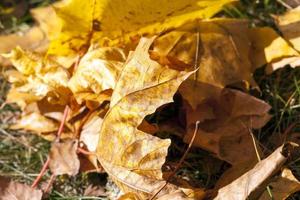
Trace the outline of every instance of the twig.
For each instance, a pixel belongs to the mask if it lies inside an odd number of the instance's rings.
[[[57,133],[56,140],[57,141],[59,141],[61,137],[63,130],[65,122],[67,118],[68,114],[70,110],[70,108],[66,104],[64,111],[63,117],[61,121],[60,126]],[[39,182],[46,171],[48,167],[50,160],[49,156],[48,155],[47,160],[44,164],[39,174],[35,180],[31,187],[34,188],[36,187]],[[83,54],[81,55],[79,55],[75,63],[74,69],[73,72],[73,74],[78,67],[80,61]]]
[[[254,135],[252,131],[249,127],[247,127],[252,139],[253,143],[257,158],[259,162],[262,160],[260,156],[256,142],[255,136]],[[272,193],[270,186],[268,185],[266,188],[269,195],[271,199],[272,200],[274,199]]]
[[[77,149],[77,153],[80,153],[86,155],[96,155],[96,153],[92,152],[90,152],[82,148],[78,147]]]
[[[31,188],[35,188],[45,173],[48,167],[50,160],[49,156],[48,156],[46,161],[43,166],[40,172],[36,178],[31,186]]]
[[[35,188],[40,181],[43,176],[45,173],[49,165],[50,161],[50,160],[49,156],[48,156],[46,161],[43,166],[39,174],[34,181],[31,187],[34,188]],[[69,107],[66,105],[64,110],[64,114],[59,128],[57,134],[56,141],[59,141],[62,133],[63,132],[63,128],[69,111]]]
[[[58,130],[56,140],[59,141],[61,137],[61,135],[63,131],[64,125],[70,109],[69,108],[66,104],[64,111],[63,117],[61,122],[60,125],[59,129]]]
[[[199,51],[200,40],[200,36],[199,23],[197,23],[197,28],[196,43],[197,46],[196,47],[195,57],[194,70],[196,70],[199,66],[199,57],[200,49]],[[194,72],[194,81],[198,81],[197,80],[198,73],[196,72]]]
[[[44,191],[44,193],[48,193],[54,181],[56,176],[53,174],[52,174],[50,178]]]
[[[166,180],[165,184],[161,186],[158,190],[150,199],[151,200],[153,200],[166,186],[169,182],[170,180],[176,173],[181,166],[185,159],[192,146],[196,136],[196,134],[198,131],[200,121],[197,121],[196,123],[194,132],[190,142],[187,149],[186,150],[184,154],[181,158],[180,160],[173,171],[168,177]]]

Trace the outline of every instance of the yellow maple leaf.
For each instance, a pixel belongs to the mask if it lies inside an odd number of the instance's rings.
[[[75,72],[69,81],[68,86],[73,93],[79,104],[85,100],[92,100],[100,103],[104,100],[102,98],[101,93],[110,89],[114,89],[118,76],[120,72],[125,61],[126,57],[122,49],[116,48],[105,47],[89,51],[83,56]]]
[[[58,37],[51,42],[48,52],[50,54],[68,55],[77,53],[86,50],[91,42],[96,43],[104,44],[111,40],[116,40],[113,44],[123,41],[128,41],[132,36],[147,34],[155,34],[173,28],[175,28],[189,21],[197,19],[204,19],[209,18],[220,11],[223,6],[236,0],[177,0],[171,2],[167,0],[155,1],[147,0],[141,1],[137,0],[133,0],[129,2],[125,2],[121,0],[88,0],[84,1],[78,0],[65,0],[62,6],[57,7],[57,14],[61,19],[62,24],[61,28],[61,32]]]
[[[165,160],[170,143],[170,139],[160,139],[136,129],[146,115],[152,113],[161,105],[172,101],[173,96],[181,82],[189,76],[192,72],[179,71],[171,69],[167,66],[163,66],[156,62],[150,59],[148,51],[152,43],[154,38],[150,39],[142,38],[137,48],[131,55],[127,61],[121,73],[112,96],[110,107],[102,123],[97,150],[98,159],[105,170],[112,178],[124,193],[131,192],[136,193],[142,199],[148,198],[166,183],[162,178],[161,167]],[[164,194],[169,190],[175,187],[170,185],[163,190],[160,195]]]
[[[69,72],[56,62],[50,59],[45,58],[43,55],[22,50],[22,49],[18,47],[13,49],[10,54],[6,54],[5,56],[10,59],[12,63],[19,73],[9,73],[9,79],[14,83],[12,87],[15,90],[20,93],[26,93],[36,97],[36,99],[40,100],[46,96],[50,102],[62,104],[66,104],[69,100],[69,96],[70,92],[68,88],[67,88],[70,75]],[[22,77],[21,81],[16,77]]]

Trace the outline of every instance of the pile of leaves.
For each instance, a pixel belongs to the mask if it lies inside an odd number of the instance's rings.
[[[38,8],[32,11],[39,24],[33,27],[24,35],[9,35],[2,41],[12,41],[11,45],[0,46],[1,52],[12,51],[4,54],[1,61],[3,65],[13,65],[14,69],[5,70],[5,74],[11,85],[7,98],[7,103],[15,103],[23,110],[20,119],[9,128],[27,130],[53,142],[47,159],[39,175],[31,187],[0,178],[0,195],[2,199],[41,199],[48,192],[56,176],[66,174],[73,176],[81,172],[90,172],[107,173],[122,192],[118,198],[122,200],[153,199],[214,199],[218,200],[267,199],[285,199],[300,189],[300,184],[286,164],[300,155],[296,136],[282,133],[284,142],[277,144],[275,152],[267,152],[263,145],[259,144],[252,130],[261,129],[271,118],[269,112],[271,108],[267,103],[249,94],[250,89],[260,91],[252,75],[259,68],[265,66],[268,74],[287,65],[297,67],[300,63],[300,7],[292,9],[282,15],[274,16],[278,32],[270,27],[252,27],[247,19],[221,18],[214,17],[226,6],[238,4],[235,0],[176,0],[171,2],[167,0],[156,1],[86,0],[65,0],[43,8]],[[200,148],[216,159],[227,162],[230,166],[221,176],[213,187],[193,183],[192,178],[176,175],[191,148]],[[172,141],[168,138],[177,137],[187,146],[180,146],[185,153],[175,161],[165,161]],[[52,174],[47,186],[42,190],[36,189],[48,167]],[[218,167],[211,163],[212,169]],[[160,119],[163,112],[166,116]]]

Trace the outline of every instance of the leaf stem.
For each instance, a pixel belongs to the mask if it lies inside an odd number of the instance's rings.
[[[46,161],[43,166],[39,174],[36,178],[31,186],[31,188],[35,188],[38,184],[48,168],[50,161],[50,160],[49,156],[48,156]],[[69,112],[69,108],[66,104],[64,111],[64,114],[57,133],[56,141],[59,141],[62,133],[63,132],[63,128],[67,117]]]
[[[161,186],[158,190],[150,199],[151,200],[153,200],[166,186],[169,182],[170,180],[176,173],[181,166],[185,159],[192,146],[196,136],[197,131],[198,133],[199,125],[200,121],[197,121],[196,123],[194,132],[190,142],[187,149],[186,150],[184,154],[181,158],[180,160],[173,171],[168,177],[166,180],[165,184]]]
[[[48,167],[50,160],[49,156],[48,155],[47,159],[38,175],[31,186],[31,188],[35,188],[38,184],[41,179],[45,173]]]
[[[93,152],[91,152],[79,147],[77,149],[77,153],[80,153],[86,155],[97,155]]]

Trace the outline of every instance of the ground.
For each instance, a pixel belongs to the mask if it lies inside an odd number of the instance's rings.
[[[17,181],[31,184],[37,175],[47,156],[50,145],[50,143],[35,135],[20,131],[15,131],[8,129],[9,125],[14,122],[20,113],[17,106],[5,103],[5,98],[9,85],[1,75],[0,82],[0,172],[0,176],[8,176]],[[256,90],[250,91],[253,95],[269,103],[272,107],[271,113],[273,116],[270,122],[262,129],[254,133],[262,145],[264,145],[266,151],[270,151],[274,150],[272,146],[274,135],[281,133],[286,131],[287,134],[300,131],[299,119],[300,115],[300,69],[292,69],[288,67],[277,71],[270,75],[265,75],[262,69],[258,70],[254,76],[260,88],[260,93]],[[102,186],[111,198],[119,192],[112,182],[108,179],[106,175],[93,173],[89,174],[83,173],[74,177],[62,176],[57,177],[52,191],[49,195],[49,199],[57,200],[62,199],[107,199],[108,197],[98,198],[85,196],[84,193],[87,187],[92,184]],[[206,155],[210,153],[197,149],[192,149],[177,175],[185,178],[192,179],[196,186],[204,186],[210,188],[214,185],[216,181],[229,165],[210,156]],[[4,0],[0,5],[0,28],[1,34],[8,34],[20,30],[28,28],[33,22],[28,10],[33,7],[44,6],[54,1],[52,0]],[[282,1],[268,0],[253,1],[249,0],[241,0],[242,6],[226,8],[222,14],[228,17],[249,18],[252,22],[253,26],[274,26],[271,14],[276,14],[281,13],[286,9]],[[181,147],[185,145],[175,136],[167,132],[160,133],[160,137],[172,137],[172,144],[168,158],[169,163],[178,161],[178,160],[185,150]],[[162,120],[176,112],[170,104],[168,111],[160,113],[162,115],[156,116],[152,116],[152,120]],[[288,164],[295,175],[300,179],[300,159]],[[20,6],[21,12],[7,14],[10,8]],[[210,166],[207,165],[207,159],[214,163],[216,169],[211,172]],[[289,199],[300,199],[300,193],[294,195]],[[48,180],[51,174],[47,173],[42,180]]]

